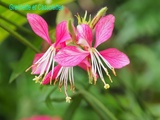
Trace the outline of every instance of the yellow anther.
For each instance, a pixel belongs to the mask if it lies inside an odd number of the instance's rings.
[[[94,75],[94,85],[96,85],[97,79],[96,75],[95,77]]]
[[[55,85],[58,80],[58,78],[55,78],[54,85]]]
[[[116,76],[116,73],[113,67],[112,69],[111,69],[114,75]]]
[[[66,102],[69,103],[70,103],[71,97],[66,96],[68,97],[66,97]]]
[[[73,91],[74,91],[74,87],[72,83],[70,83],[70,90]]]
[[[109,78],[110,81],[113,82],[110,75],[109,74],[107,70],[106,69],[106,73]]]
[[[34,66],[31,66],[24,71],[27,72]]]
[[[110,87],[110,85],[109,84],[105,84],[104,87],[105,89],[109,89]]]
[[[70,85],[70,89],[73,93],[75,89],[75,86],[72,85],[71,87]]]
[[[50,86],[52,83],[52,77],[50,77]]]

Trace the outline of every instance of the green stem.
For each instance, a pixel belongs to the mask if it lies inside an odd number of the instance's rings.
[[[11,21],[0,15],[0,18],[9,23],[12,25],[16,26],[18,29],[26,33],[31,34],[33,33],[31,32],[27,29],[18,25]]]
[[[5,3],[0,0],[0,5],[1,5],[6,8],[9,9],[9,6],[11,6]],[[21,16],[25,17],[27,16],[23,13],[19,11],[13,10],[13,12],[15,12],[21,15]]]
[[[25,45],[29,47],[36,52],[38,52],[40,51],[27,40],[19,34],[16,32],[10,29],[6,26],[0,23],[0,27],[1,27],[8,32],[13,36],[16,38],[18,39],[16,40],[18,40],[24,44]]]
[[[117,120],[117,118],[103,105],[98,99],[88,92],[82,88],[75,87],[79,89],[79,91],[88,104],[90,104],[90,105],[96,112],[103,120]]]

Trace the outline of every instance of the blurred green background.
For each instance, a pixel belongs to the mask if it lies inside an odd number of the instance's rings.
[[[120,120],[160,120],[160,0],[55,0],[27,1],[23,0],[19,1],[15,0],[10,1],[8,0],[0,0],[0,120],[19,120],[22,118],[29,117],[35,115],[42,115],[59,116],[65,120]],[[75,84],[78,88],[75,93],[69,92],[69,94],[74,97],[70,104],[66,103],[64,93],[59,91],[56,86],[45,86],[43,87],[38,84],[35,84],[32,80],[34,76],[27,72],[26,74],[25,69],[31,65],[35,52],[24,44],[20,39],[25,39],[35,46],[40,50],[45,46],[41,46],[42,39],[36,36],[31,29],[26,18],[26,13],[36,13],[42,16],[47,22],[49,26],[51,38],[54,40],[53,34],[55,33],[55,27],[57,18],[57,14],[64,14],[61,10],[46,11],[42,10],[21,10],[17,11],[8,9],[10,4],[31,5],[39,4],[60,5],[67,7],[72,13],[75,24],[77,24],[75,14],[78,13],[83,16],[86,9],[93,17],[100,8],[107,6],[108,8],[107,14],[111,14],[115,15],[116,19],[114,31],[111,39],[99,47],[98,49],[103,49],[113,47],[115,47],[127,54],[131,60],[130,65],[120,70],[116,70],[118,76],[111,75],[114,82],[110,84],[111,88],[108,90],[104,90],[101,81],[98,81],[96,85],[89,85],[88,80],[87,73],[79,68],[74,68]],[[61,15],[59,19],[67,19],[69,15]],[[106,79],[108,81],[107,76]]]

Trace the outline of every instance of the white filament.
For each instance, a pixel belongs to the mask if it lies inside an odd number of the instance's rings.
[[[37,69],[40,69],[40,73],[39,76],[32,80],[36,80],[37,81],[43,76],[42,82],[43,81],[45,77],[48,73],[51,68],[52,68],[51,79],[53,75],[54,63],[55,62],[53,58],[55,55],[56,50],[55,49],[52,45],[50,48],[49,46],[49,48],[40,59],[35,62],[32,66],[36,66],[32,73],[36,72]],[[40,67],[42,68],[39,68]]]
[[[89,50],[91,57],[92,68],[91,68],[93,76],[94,76],[95,79],[97,71],[98,73],[100,77],[100,78],[106,87],[106,81],[105,83],[104,77],[102,71],[102,67],[103,69],[104,70],[111,81],[112,83],[112,81],[107,69],[102,62],[103,61],[106,65],[107,66],[111,69],[113,68],[109,63],[106,59],[105,61],[105,58],[94,48],[92,48]]]
[[[59,77],[59,87],[61,87],[64,83],[64,90],[67,100],[66,98],[66,102],[68,102],[68,100],[72,99],[69,97],[67,92],[68,80],[69,80],[72,88],[74,85],[74,80],[73,71],[73,67],[61,67],[56,77],[57,80]]]

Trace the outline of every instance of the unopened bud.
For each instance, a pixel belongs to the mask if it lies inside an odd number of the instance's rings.
[[[75,44],[76,40],[76,37],[74,28],[71,20],[68,20],[68,25],[67,23],[68,30],[72,38],[72,42],[74,42]]]
[[[104,16],[108,8],[107,7],[103,7],[105,8],[100,9],[96,15],[92,20],[90,24],[90,27],[93,29],[102,16]]]

